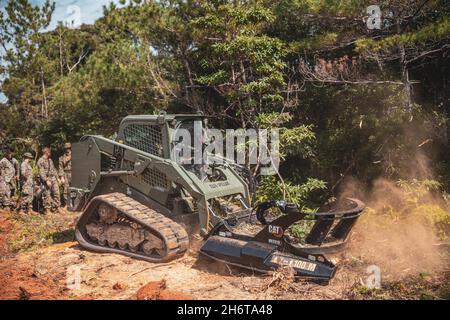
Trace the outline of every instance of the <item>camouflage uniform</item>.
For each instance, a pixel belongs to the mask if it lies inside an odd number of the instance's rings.
[[[0,162],[0,207],[4,208],[7,207],[14,207],[14,204],[11,198],[15,195],[16,187],[16,180],[18,176],[19,162],[14,158],[8,160],[7,158],[3,158]]]
[[[21,185],[22,189],[20,205],[22,210],[26,212],[31,208],[33,203],[34,185],[32,168],[30,162],[23,161],[21,165],[20,171],[21,175]]]
[[[42,157],[37,161],[37,166],[39,170],[39,175],[41,182],[45,187],[45,190],[42,195],[44,210],[57,209],[60,207],[60,194],[58,182],[57,177],[57,172],[51,159],[46,159]],[[50,186],[46,185],[49,181]]]
[[[65,203],[67,206],[69,203],[70,197],[69,193],[69,189],[71,182],[71,153],[67,153],[65,154],[59,158],[59,177],[61,181],[63,177],[64,179],[64,193],[63,195]]]

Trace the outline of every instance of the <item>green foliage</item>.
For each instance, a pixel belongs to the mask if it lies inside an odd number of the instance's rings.
[[[412,217],[417,217],[423,220],[430,225],[434,226],[438,231],[440,237],[444,239],[450,237],[450,202],[446,199],[439,199],[442,186],[442,184],[434,180],[418,180],[414,179],[410,181],[399,180],[398,185],[405,192],[404,203],[404,211],[409,211]]]
[[[13,215],[11,220],[13,224],[14,229],[12,233],[13,237],[8,241],[9,249],[13,252],[17,252],[27,250],[31,248],[40,247],[58,243],[66,242],[75,240],[74,232],[71,224],[73,223],[74,215],[66,212],[66,213],[43,217],[34,215],[21,216],[17,215]]]
[[[279,92],[286,86],[283,71],[286,65],[283,60],[287,53],[284,43],[278,39],[267,35],[263,33],[264,26],[272,22],[274,17],[270,10],[261,6],[259,2],[238,5],[215,3],[206,1],[200,6],[199,15],[188,24],[192,29],[194,49],[191,54],[193,63],[192,71],[197,76],[188,80],[198,83],[204,88],[212,87],[221,98],[215,100],[216,105],[219,101],[224,101],[226,105],[217,105],[213,107],[220,114],[227,104],[233,107],[228,109],[230,114],[240,115],[241,125],[245,127],[253,122],[255,113],[271,111],[283,104],[284,98]]]
[[[386,278],[382,280],[381,288],[368,288],[365,284],[357,282],[350,289],[350,298],[356,299],[391,300],[396,299],[427,300],[437,300],[448,299],[448,274],[438,277],[429,277],[422,274],[411,275],[399,280]],[[441,285],[437,285],[437,283],[441,283]]]
[[[295,41],[290,43],[290,50],[293,52],[301,52],[305,50],[316,50],[320,49],[334,45],[337,41],[338,35],[334,32],[331,32],[319,35],[316,35],[312,37],[307,39],[303,39],[299,41]]]
[[[300,155],[305,159],[313,156],[314,154],[313,150],[315,142],[315,134],[311,125],[306,126],[306,125],[297,126],[292,128],[287,128],[286,126],[293,118],[291,114],[287,113],[282,113],[272,112],[270,113],[260,113],[258,116],[257,121],[259,128],[273,129],[275,128],[279,130],[279,157],[283,160],[290,155]]]
[[[0,25],[0,43],[3,47],[0,61],[2,66],[0,77],[7,77],[2,84],[1,89],[9,99],[9,103],[13,104],[10,115],[0,123],[8,135],[23,136],[24,133],[29,134],[37,115],[44,116],[46,112],[45,76],[53,70],[54,62],[45,55],[41,43],[44,36],[40,31],[49,25],[55,5],[46,0],[42,7],[34,6],[27,1],[9,1],[1,14]]]
[[[450,35],[450,19],[447,17],[442,17],[440,20],[425,26],[419,30],[414,32],[408,32],[385,37],[378,41],[370,38],[362,38],[357,40],[356,45],[356,51],[361,52],[366,52],[371,53],[379,51],[387,51],[398,50],[399,43],[405,46],[412,46],[422,44],[428,41],[434,40],[447,39]]]
[[[410,221],[418,221],[434,228],[441,239],[447,239],[450,235],[450,202],[442,196],[441,191],[442,185],[436,181],[427,179],[423,180],[414,179],[409,181],[401,180],[397,182],[398,191],[394,189],[390,195],[394,199],[388,200],[380,206],[375,208],[367,208],[365,215],[361,220],[375,218],[381,227],[391,228],[393,224],[401,224]]]
[[[311,205],[311,194],[315,191],[326,189],[326,182],[311,178],[302,184],[293,184],[288,181],[281,181],[275,176],[267,176],[262,178],[258,186],[257,198],[257,202],[261,202],[276,199],[284,199],[283,189],[286,195],[285,199],[289,202],[297,205],[301,211],[310,211],[314,209]]]

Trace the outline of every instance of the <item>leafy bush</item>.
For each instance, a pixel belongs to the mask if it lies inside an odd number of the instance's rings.
[[[412,179],[414,180],[400,180],[389,190],[384,190],[386,196],[380,199],[372,200],[361,219],[363,223],[368,220],[375,219],[380,227],[387,229],[393,228],[393,225],[399,225],[406,224],[410,221],[415,221],[427,226],[433,228],[441,239],[447,239],[450,234],[450,203],[444,193],[441,192],[441,185],[438,181],[428,179],[422,180]]]
[[[403,199],[404,207],[403,212],[410,212],[412,217],[417,217],[424,220],[427,223],[435,227],[441,239],[448,238],[450,230],[450,208],[448,200],[441,193],[442,184],[434,180],[418,180],[414,179],[410,181],[400,180],[398,183],[399,187],[403,190],[405,195]]]
[[[277,176],[267,176],[262,178],[258,186],[256,201],[261,202],[272,200],[284,199],[289,202],[295,204],[303,211],[312,211],[311,203],[311,195],[314,191],[326,189],[326,182],[316,179],[310,178],[304,183],[299,185],[293,184],[288,181],[284,181],[284,184]]]

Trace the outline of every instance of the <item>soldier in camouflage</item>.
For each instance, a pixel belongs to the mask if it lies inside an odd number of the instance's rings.
[[[24,159],[20,167],[20,177],[22,190],[21,193],[20,208],[24,213],[28,213],[30,209],[32,209],[34,190],[34,184],[33,173],[31,163],[33,157],[31,153],[24,153]]]
[[[43,149],[43,153],[42,157],[38,160],[37,165],[39,171],[39,175],[41,183],[45,188],[45,190],[42,194],[43,205],[44,209],[44,213],[48,213],[49,209],[53,212],[57,211],[60,206],[60,195],[58,179],[58,174],[56,170],[53,162],[51,158],[51,149],[47,147]]]
[[[65,153],[59,159],[59,178],[62,184],[63,184],[64,190],[63,197],[65,206],[70,206],[70,202],[69,204],[70,198],[69,189],[71,181],[71,144],[67,142],[64,146]]]
[[[15,205],[12,199],[17,189],[17,185],[19,178],[19,163],[13,156],[13,151],[10,149],[8,149],[4,158],[0,160],[0,208],[7,208],[14,209]]]

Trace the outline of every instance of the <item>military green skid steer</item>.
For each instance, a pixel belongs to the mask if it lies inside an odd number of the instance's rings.
[[[76,238],[83,247],[100,252],[117,253],[152,262],[164,262],[172,260],[185,254],[189,247],[189,235],[200,234],[204,239],[200,252],[206,256],[225,263],[261,272],[269,272],[283,266],[293,267],[297,276],[326,281],[330,280],[335,274],[336,266],[323,255],[338,250],[344,245],[353,226],[364,208],[364,204],[355,199],[345,199],[339,204],[342,210],[334,209],[314,214],[300,212],[297,207],[282,200],[265,202],[252,207],[251,199],[255,186],[248,171],[230,161],[212,165],[181,163],[177,161],[174,150],[180,142],[173,138],[180,129],[191,130],[195,127],[205,128],[205,118],[201,115],[161,115],[128,116],[122,121],[117,136],[114,140],[99,136],[86,136],[72,147],[72,182],[70,193],[73,211],[82,211],[76,226]],[[299,220],[312,219],[313,227],[302,243],[289,235],[289,228]],[[202,145],[202,141],[194,141],[194,149]],[[279,210],[282,214],[274,216],[268,212]]]

